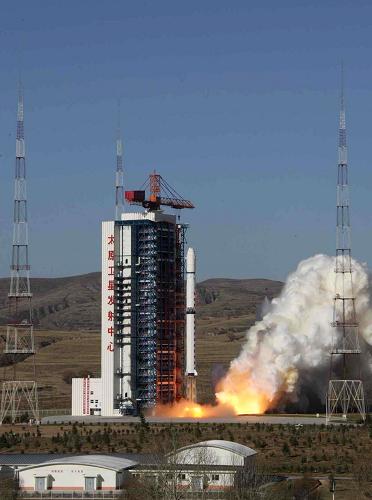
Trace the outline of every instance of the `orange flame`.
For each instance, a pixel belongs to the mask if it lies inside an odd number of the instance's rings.
[[[193,418],[197,419],[204,418],[212,416],[216,416],[216,411],[217,407],[214,407],[210,405],[203,405],[184,399],[175,404],[171,405],[158,405],[155,410],[155,415],[160,416],[172,417],[177,418]]]
[[[220,404],[229,406],[233,408],[235,414],[263,414],[269,407],[271,400],[270,396],[263,391],[258,390],[250,380],[250,375],[248,371],[241,371],[231,367],[226,376],[222,379],[218,385],[216,394],[217,400]]]
[[[237,415],[242,414],[262,414],[268,409],[271,399],[269,395],[255,388],[250,379],[249,371],[243,372],[231,367],[226,376],[222,379],[218,385],[216,394],[217,402],[216,406],[198,404],[187,400],[183,400],[171,406],[163,405],[157,406],[155,412],[156,416],[162,416],[178,418],[193,418],[198,419],[212,417]]]

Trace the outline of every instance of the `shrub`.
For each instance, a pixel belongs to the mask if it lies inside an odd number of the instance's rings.
[[[282,447],[282,451],[285,455],[289,455],[290,453],[290,449],[287,442],[284,442]]]

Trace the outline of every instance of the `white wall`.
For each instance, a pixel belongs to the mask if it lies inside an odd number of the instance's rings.
[[[119,413],[114,411],[114,353],[115,349],[114,344],[114,306],[113,302],[114,292],[114,257],[110,252],[114,252],[114,221],[102,222],[102,281],[101,334],[101,367],[102,389],[102,416],[113,416]]]
[[[114,381],[119,378],[114,376],[115,366],[119,366],[119,354],[117,349],[115,353],[114,336],[114,260],[115,249],[114,221],[102,222],[102,271],[101,326],[101,378],[90,379],[89,384],[89,391],[87,391],[86,384],[86,379],[80,378],[72,379],[72,416],[78,416],[89,415],[92,408],[96,411],[101,408],[101,415],[106,416],[113,416],[118,415],[118,411],[114,411],[114,398],[120,387],[114,387]]]
[[[227,470],[222,466],[219,468],[208,469],[208,467],[202,467],[196,466],[194,470],[183,470],[181,466],[177,467],[174,469],[155,471],[153,469],[145,470],[134,470],[131,474],[136,478],[163,482],[165,480],[169,481],[169,487],[176,486],[177,489],[184,490],[199,491],[197,485],[199,482],[200,489],[204,489],[205,482],[208,490],[222,490],[230,488],[234,485],[236,470]]]
[[[102,382],[101,378],[90,378],[89,404],[90,413],[94,412],[96,414],[100,414],[102,405]]]
[[[100,378],[72,378],[72,415],[77,416],[90,415],[93,409],[94,414],[100,414],[102,403],[102,384]]]
[[[111,490],[117,488],[117,472],[112,470],[93,466],[70,464],[62,464],[58,465],[51,465],[39,466],[19,472],[19,483],[21,489],[32,491],[35,489],[35,477],[46,477],[50,476],[49,484],[51,485],[53,490],[66,491],[83,490],[85,486],[85,477],[100,477],[101,480],[102,490]]]
[[[244,466],[244,457],[239,454],[229,450],[210,446],[197,446],[176,452],[170,459],[171,463],[184,464],[218,465],[237,466]]]
[[[193,482],[193,478],[198,477],[202,480],[207,479],[207,490],[222,490],[233,486],[235,478],[235,472],[228,472],[221,470],[216,470],[210,471],[206,470],[202,471],[194,470],[196,471],[184,472],[185,478],[179,479],[178,485],[181,489],[185,488],[192,489]],[[211,479],[217,475],[219,479]]]
[[[132,266],[136,264],[132,258],[132,234],[131,225],[121,227],[116,225],[116,235],[115,250],[117,253],[117,259],[121,259],[123,265],[122,274],[124,289],[124,308],[125,318],[123,321],[123,335],[124,333],[123,346],[119,349],[119,355],[117,359],[115,356],[115,370],[118,368],[124,374],[121,378],[117,377],[118,384],[117,391],[123,398],[132,399],[131,380],[131,372],[132,368],[131,355],[131,326],[132,320],[131,316],[132,306],[131,302],[132,284]]]
[[[84,412],[83,391],[83,378],[72,378],[72,416],[84,416]]]

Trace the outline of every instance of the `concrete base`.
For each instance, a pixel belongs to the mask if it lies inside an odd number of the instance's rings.
[[[200,419],[165,417],[146,417],[147,422],[152,423],[164,424],[169,423],[210,423],[252,423],[294,425],[321,425],[326,423],[324,414],[318,417],[299,414],[297,415],[246,415],[226,417],[213,417]],[[79,417],[68,415],[52,416],[43,418],[41,424],[63,424],[76,422],[105,423],[140,423],[140,418],[129,416],[113,417],[105,417],[95,416]]]

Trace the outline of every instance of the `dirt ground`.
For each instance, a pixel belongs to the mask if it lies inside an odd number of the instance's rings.
[[[53,410],[64,409],[69,410],[71,406],[71,384],[64,381],[71,374],[78,376],[82,373],[89,373],[93,376],[100,376],[100,332],[42,331],[35,331],[35,340],[37,347],[37,352],[35,359],[31,357],[17,364],[17,377],[21,380],[33,380],[34,360],[36,369],[36,378],[39,388],[39,401],[41,410],[48,411],[43,414],[53,414]],[[223,371],[227,369],[231,360],[240,352],[241,340],[231,341],[225,333],[217,336],[202,336],[197,339],[196,344],[198,363],[198,397],[201,402],[212,402],[214,398],[214,384]],[[13,379],[13,367],[1,368],[0,377],[4,380]]]

